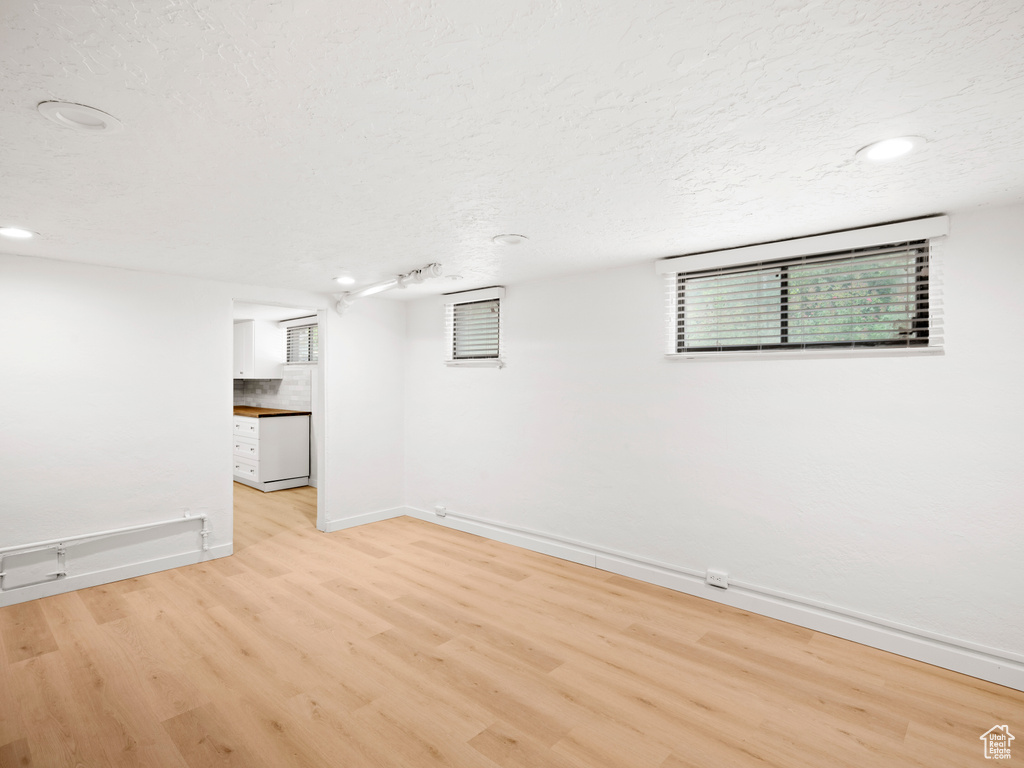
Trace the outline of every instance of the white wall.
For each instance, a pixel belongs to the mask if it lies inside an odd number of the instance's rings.
[[[232,392],[232,300],[327,307],[327,296],[29,258],[0,255],[0,486],[0,548],[162,520],[204,513],[210,517],[209,557],[230,554],[232,538],[231,420]],[[0,598],[4,604],[198,560],[198,524],[178,526],[69,549],[68,578],[60,583],[5,591]],[[362,436],[340,430],[328,435],[326,453],[347,460]],[[8,558],[7,569],[46,572],[45,564]],[[342,329],[342,348],[359,347],[360,325]],[[362,409],[361,392],[342,387],[346,408]],[[400,487],[400,446],[395,443],[399,469],[388,479],[391,487]],[[352,482],[359,494],[382,473]],[[350,502],[344,488],[334,496],[341,509]],[[345,480],[347,468],[332,467]]]
[[[327,316],[329,342],[321,354],[328,373],[328,407],[326,427],[328,438],[326,473],[329,483],[326,515],[321,527],[331,531],[391,516],[390,511],[403,504],[403,453],[405,304],[378,298],[356,301],[341,317],[331,309]]]
[[[231,395],[225,363],[230,357],[231,302],[224,300],[225,287],[192,280],[28,258],[0,257],[0,355],[4,372],[0,379],[0,400],[3,404],[0,456],[3,497],[0,525],[3,547],[179,517],[187,510],[210,515],[210,545],[218,555],[231,553],[231,491],[222,435],[229,430]],[[179,536],[163,537],[162,532],[94,546],[83,560],[70,552],[68,584],[80,574],[177,555],[198,548],[198,526],[188,525]],[[29,589],[3,594],[4,602],[33,595]]]
[[[1016,337],[1024,326],[1019,286],[1024,284],[1024,206],[954,216],[946,248],[947,352],[942,357],[918,357],[684,362],[664,359],[664,285],[651,264],[509,287],[503,307],[507,368],[450,368],[443,365],[443,315],[440,298],[421,299],[410,306],[406,389],[406,503],[423,511],[440,501],[456,512],[689,569],[724,568],[734,579],[987,647],[1018,652],[1024,648],[1024,570],[1020,566],[1024,527],[1024,354]]]

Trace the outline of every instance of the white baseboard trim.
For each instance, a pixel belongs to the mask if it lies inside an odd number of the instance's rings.
[[[231,555],[233,551],[233,545],[229,543],[212,547],[207,551],[198,550],[181,554],[173,555],[107,569],[72,575],[52,581],[11,589],[0,593],[0,607],[20,603],[108,583],[142,576],[161,571],[180,567]]]
[[[361,514],[346,518],[324,521],[323,527],[319,529],[327,533],[331,533],[360,525],[412,514],[412,509],[407,507],[398,507],[394,508]]]
[[[265,492],[270,492],[280,490],[288,489],[310,485],[308,476],[299,477],[274,481],[256,481],[240,476],[234,476],[233,481],[253,488]]]
[[[795,595],[783,595],[755,585],[730,585],[727,590],[708,586],[698,571],[650,561],[638,556],[451,512],[443,517],[421,509],[406,507],[387,511],[389,518],[404,514],[429,522],[625,576],[783,621],[1019,690],[1024,692],[1024,657],[1009,651],[985,648],[976,644],[940,636],[910,627],[893,626],[891,622],[839,607],[828,607]],[[388,518],[366,514],[367,522]]]
[[[585,565],[596,567],[596,553],[587,546],[533,532],[462,515],[447,514],[444,518],[427,511],[406,506],[405,514],[429,522],[498,541]]]

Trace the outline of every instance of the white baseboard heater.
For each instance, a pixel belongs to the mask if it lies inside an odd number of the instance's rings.
[[[208,539],[210,532],[207,514],[200,514],[108,530],[0,548],[0,594],[13,590],[64,579],[68,576],[67,559],[68,547],[124,534],[185,523],[201,523],[201,551],[209,551]],[[11,585],[10,580],[12,575],[7,571],[11,558],[23,558],[19,573],[25,580]],[[30,555],[38,555],[35,559]]]

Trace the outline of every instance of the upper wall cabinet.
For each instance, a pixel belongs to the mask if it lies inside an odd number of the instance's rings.
[[[235,320],[234,325],[234,364],[233,379],[279,379],[283,377],[283,368],[285,349],[284,331],[278,327],[276,323],[252,320]]]

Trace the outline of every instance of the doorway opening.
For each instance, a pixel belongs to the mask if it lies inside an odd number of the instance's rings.
[[[250,302],[236,299],[233,304],[234,357],[233,366],[233,481],[235,510],[251,505],[271,510],[283,505],[297,510],[310,519],[311,525],[321,529],[324,518],[324,423],[325,364],[320,352],[325,346],[327,308]]]

